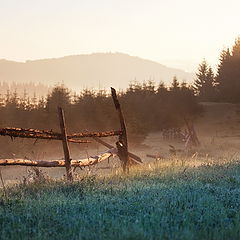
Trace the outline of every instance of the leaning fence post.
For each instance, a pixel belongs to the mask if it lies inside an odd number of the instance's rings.
[[[189,135],[189,139],[192,143],[195,146],[199,146],[200,144],[200,142],[198,138],[195,130],[193,124],[192,120],[190,125],[189,122],[185,117],[184,120],[186,124],[188,131]]]
[[[124,172],[128,172],[129,170],[129,164],[128,147],[128,143],[126,127],[121,107],[116,94],[116,90],[113,88],[111,88],[111,92],[114,104],[119,116],[120,124],[122,133],[123,134],[119,135],[119,140],[116,144],[118,151],[118,153],[119,157],[122,162],[123,166],[123,170]]]
[[[71,167],[71,161],[70,156],[68,143],[66,130],[65,123],[64,111],[63,110],[61,107],[58,107],[58,111],[60,127],[62,136],[62,143],[64,152],[65,162],[66,170],[67,180],[72,181],[73,181],[73,177]]]

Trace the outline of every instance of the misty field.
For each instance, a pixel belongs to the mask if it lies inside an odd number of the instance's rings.
[[[130,149],[143,159],[144,164],[138,167],[131,168],[130,175],[123,175],[119,166],[114,166],[120,161],[111,159],[110,164],[96,165],[90,172],[78,169],[74,184],[59,179],[65,174],[65,169],[44,170],[44,175],[35,176],[30,174],[30,180],[24,183],[22,177],[28,172],[26,167],[1,167],[4,182],[8,185],[6,195],[0,187],[0,239],[115,239],[172,239],[180,240],[211,239],[221,240],[230,239],[240,239],[240,171],[239,138],[234,136],[240,132],[237,112],[239,106],[227,104],[204,104],[205,110],[204,118],[200,118],[196,124],[196,128],[202,145],[190,154],[181,152],[174,156],[169,155],[169,144],[173,144],[178,149],[183,149],[183,143],[163,141],[162,136],[159,132],[149,134],[142,147]],[[156,161],[146,158],[146,153],[161,154],[166,158]],[[95,154],[104,149],[97,149],[95,145],[89,154]],[[109,166],[108,170],[100,168]]]
[[[116,173],[111,176],[93,177],[95,176],[83,177],[73,183],[68,183],[60,181],[44,180],[29,184],[23,184],[8,188],[6,199],[1,189],[0,216],[0,233],[1,239],[219,239],[240,239],[240,166],[238,160],[233,160],[216,164],[209,162],[198,164],[197,159],[186,162],[176,159],[163,162],[158,162],[139,168],[133,169],[128,177]]]

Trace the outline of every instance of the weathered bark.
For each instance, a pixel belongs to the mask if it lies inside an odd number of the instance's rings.
[[[0,136],[9,136],[13,138],[26,138],[35,139],[54,140],[62,140],[62,137],[60,133],[58,133],[46,130],[27,129],[19,128],[0,128]],[[91,141],[87,140],[75,140],[68,136],[68,142],[75,143],[91,143]]]
[[[46,130],[29,129],[17,128],[11,128],[7,127],[9,128],[0,128],[0,136],[9,136],[15,138],[19,137],[20,138],[32,138],[37,139],[56,140],[62,140],[62,136],[61,133],[54,132]],[[104,132],[95,132],[81,133],[77,133],[71,134],[66,137],[69,139],[79,138],[92,137],[103,137],[116,136],[121,135],[122,131],[106,131]],[[78,143],[88,143],[91,141],[86,141],[78,140],[77,144]],[[70,141],[73,142],[75,141]]]
[[[82,143],[80,144],[85,143],[91,143],[91,141],[87,140],[81,140],[69,139],[69,137],[67,141],[70,143],[77,143],[79,144]]]
[[[129,164],[130,164],[128,152],[128,143],[126,127],[121,107],[116,94],[116,90],[113,88],[111,88],[111,92],[114,104],[116,109],[118,113],[120,124],[122,133],[123,134],[119,135],[119,140],[116,144],[118,151],[118,155],[123,164],[123,171],[125,172],[129,172]]]
[[[63,109],[60,107],[58,107],[59,120],[60,128],[62,136],[62,141],[63,149],[64,153],[65,161],[66,170],[67,180],[72,181],[73,181],[73,178],[71,166],[71,162],[69,148],[68,144],[66,128],[65,123],[65,119]]]
[[[1,128],[0,131],[0,135],[3,136],[8,136],[16,138],[18,137],[21,138],[34,138],[52,140],[61,140],[61,134],[49,131],[41,130],[30,129],[16,128]]]
[[[118,136],[122,134],[122,132],[121,131],[117,131],[113,130],[113,131],[97,132],[90,132],[80,133],[76,133],[68,135],[68,138],[72,138],[71,139],[75,138],[92,137],[103,137]]]
[[[65,167],[66,165],[64,160],[43,161],[38,161],[22,159],[0,159],[0,165],[3,166],[15,166],[17,165],[22,166],[26,166],[45,167]],[[118,149],[114,148],[96,156],[91,156],[88,158],[76,160],[71,160],[71,167],[84,167],[94,165],[108,159],[116,154],[117,154],[117,150]]]

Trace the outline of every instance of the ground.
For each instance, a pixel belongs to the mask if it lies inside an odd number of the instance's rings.
[[[240,166],[238,161],[215,164],[209,162],[197,167],[193,167],[195,159],[191,164],[174,158],[171,163],[167,162],[157,162],[144,167],[133,169],[130,175],[126,176],[116,174],[106,177],[85,177],[74,183],[43,181],[29,184],[7,189],[5,197],[0,201],[0,231],[1,239],[139,239],[240,239]]]
[[[239,154],[240,138],[239,105],[204,103],[205,112],[203,117],[197,120],[195,127],[202,145],[188,154],[181,152],[174,156],[169,155],[169,144],[173,145],[178,149],[184,149],[184,143],[172,141],[163,141],[159,133],[150,134],[141,147],[132,150],[143,157],[144,165],[132,168],[129,175],[123,175],[118,167],[102,170],[109,164],[97,166],[91,170],[77,171],[75,176],[76,182],[68,183],[60,179],[65,170],[54,170],[53,176],[58,176],[56,181],[44,174],[37,175],[29,168],[9,168],[1,167],[5,183],[12,183],[5,189],[0,189],[0,233],[1,239],[218,239],[240,239],[240,169]],[[14,179],[17,173],[20,180],[23,175],[28,176],[26,181],[13,187]],[[146,158],[147,153],[164,155],[166,159],[156,160]],[[117,161],[111,160],[114,165]],[[30,174],[25,171],[30,170]]]

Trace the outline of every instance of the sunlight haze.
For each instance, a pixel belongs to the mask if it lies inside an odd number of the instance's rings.
[[[214,68],[218,61],[219,53],[224,46],[231,46],[239,34],[240,16],[239,12],[240,2],[236,0],[222,1],[214,0],[210,1],[172,0],[168,1],[154,0],[132,0],[128,1],[104,0],[100,1],[94,0],[83,1],[79,0],[43,0],[39,1],[27,0],[0,0],[0,59],[23,61],[30,59],[36,59],[60,57],[69,55],[86,54],[97,52],[120,52],[159,62],[171,67],[176,67],[188,71],[195,71],[199,62],[205,57]]]

